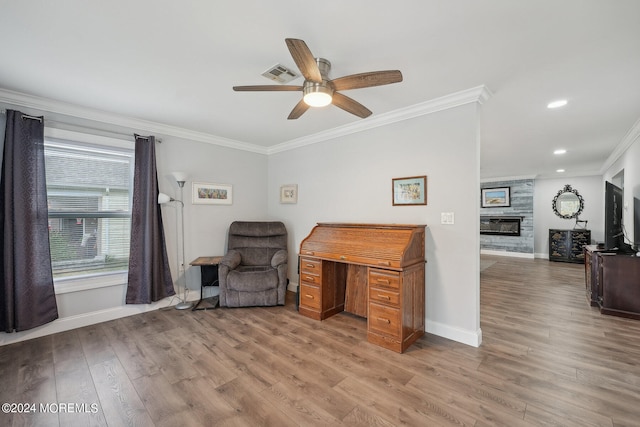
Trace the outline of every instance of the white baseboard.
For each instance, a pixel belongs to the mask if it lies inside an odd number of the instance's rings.
[[[461,343],[475,347],[479,347],[482,341],[482,332],[480,328],[476,331],[467,330],[454,327],[433,321],[427,319],[425,327],[426,332]]]
[[[512,257],[525,258],[534,259],[534,254],[532,253],[525,253],[515,252],[501,251],[495,250],[481,249],[480,252],[481,255],[490,255],[503,256]]]

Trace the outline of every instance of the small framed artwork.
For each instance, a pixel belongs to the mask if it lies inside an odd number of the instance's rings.
[[[499,188],[486,188],[482,189],[481,202],[481,207],[485,208],[496,207],[510,207],[510,187],[501,187]]]
[[[405,205],[427,205],[427,176],[416,176],[414,177],[396,178],[392,179],[392,203],[394,206]]]
[[[280,203],[287,204],[293,204],[297,203],[298,193],[297,184],[289,184],[287,185],[282,185],[280,188]]]
[[[214,184],[210,183],[192,182],[192,203],[197,204],[231,205],[233,196],[232,189],[232,185],[224,184]]]

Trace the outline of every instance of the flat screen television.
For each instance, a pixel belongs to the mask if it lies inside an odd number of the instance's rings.
[[[622,222],[623,214],[623,190],[610,182],[605,182],[605,224],[604,228],[605,246],[605,250],[622,249],[624,246],[624,235]]]

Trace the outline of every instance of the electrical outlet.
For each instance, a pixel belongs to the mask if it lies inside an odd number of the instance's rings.
[[[454,223],[454,213],[452,212],[442,212],[441,215],[441,224],[449,225],[453,225]]]

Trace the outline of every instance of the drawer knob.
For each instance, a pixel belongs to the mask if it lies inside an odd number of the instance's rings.
[[[346,256],[342,255],[344,256],[340,256],[341,261],[342,260],[346,260]]]
[[[387,299],[385,300],[390,300],[390,296],[386,295],[377,294],[379,295],[376,295],[380,298]]]
[[[390,266],[390,262],[388,261],[380,261],[379,260],[378,265],[386,266]]]
[[[305,297],[309,299],[314,299],[314,296],[309,294],[306,294]]]
[[[316,267],[312,264],[306,264],[304,265],[308,268],[314,268]]]
[[[305,276],[305,279],[310,281],[314,281],[314,277],[310,276]]]
[[[388,319],[379,317],[376,319],[381,322],[383,322],[389,324],[392,322]]]
[[[378,278],[377,281],[378,283],[389,284],[390,284],[390,281],[388,279],[384,279]]]

